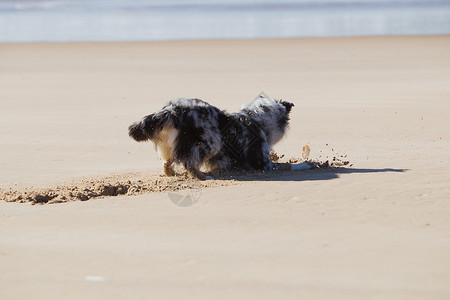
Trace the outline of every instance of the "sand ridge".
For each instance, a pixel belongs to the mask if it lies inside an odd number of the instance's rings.
[[[196,189],[235,185],[245,182],[255,182],[263,180],[269,180],[274,177],[299,175],[298,171],[272,171],[268,172],[254,171],[246,171],[244,172],[232,172],[220,174],[215,174],[213,180],[201,181],[192,177],[185,172],[179,173],[176,176],[170,177],[152,172],[129,172],[119,173],[107,176],[85,177],[80,179],[76,179],[63,184],[43,188],[27,187],[11,187],[8,189],[0,189],[0,199],[9,202],[15,202],[24,203],[29,202],[33,204],[49,204],[62,203],[72,201],[85,201],[95,198],[100,198],[124,195],[132,196],[146,193],[175,191],[189,189]],[[339,154],[335,154],[331,157],[325,155],[325,160],[314,160],[295,157],[288,158],[283,154],[272,151],[270,154],[271,161],[282,163],[298,163],[307,161],[316,167],[312,169],[330,170],[349,165],[349,161],[345,160],[347,155]]]
[[[116,196],[123,195],[137,195],[147,193],[173,191],[186,189],[233,185],[238,183],[232,179],[204,181],[199,181],[184,174],[172,177],[168,177],[150,172],[129,172],[127,173],[120,173],[108,176],[102,176],[86,178],[69,182],[51,187],[43,188],[25,187],[16,189],[12,188],[4,190],[0,190],[0,199],[10,202],[30,202],[33,204],[49,204],[62,203],[72,201],[85,201],[90,199]]]

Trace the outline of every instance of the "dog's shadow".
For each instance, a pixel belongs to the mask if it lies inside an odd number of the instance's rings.
[[[219,175],[213,179],[222,180],[251,181],[309,181],[330,180],[339,178],[341,174],[352,174],[381,173],[393,172],[398,173],[402,173],[408,171],[408,169],[380,168],[381,169],[362,168],[340,167],[330,167],[326,168],[317,168],[309,170],[289,171],[249,172],[244,173],[231,173]]]

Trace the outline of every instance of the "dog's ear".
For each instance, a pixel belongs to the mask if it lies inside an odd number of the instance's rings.
[[[288,113],[290,113],[291,109],[294,105],[295,104],[285,101],[280,101],[280,105],[281,103],[284,107],[285,106],[287,114]]]

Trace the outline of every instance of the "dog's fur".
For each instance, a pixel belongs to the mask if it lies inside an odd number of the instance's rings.
[[[204,180],[207,176],[201,171],[208,171],[212,172],[238,170],[270,170],[275,168],[275,164],[269,160],[269,154],[273,145],[277,143],[284,135],[288,127],[289,113],[294,105],[290,102],[274,100],[261,96],[246,105],[237,113],[227,113],[199,99],[180,98],[171,101],[160,110],[143,118],[129,126],[129,136],[139,142],[151,140],[164,161],[164,171],[166,175],[171,176],[175,174],[171,164],[178,164],[184,166],[194,177]]]

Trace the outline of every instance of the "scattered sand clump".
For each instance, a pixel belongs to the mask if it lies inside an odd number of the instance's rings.
[[[327,155],[323,159],[321,155],[316,159],[311,159],[309,158],[311,150],[308,145],[304,145],[302,149],[302,158],[292,157],[287,159],[284,154],[280,155],[273,150],[269,155],[270,160],[274,162],[283,163],[295,163],[308,162],[315,166],[315,168],[323,169],[337,167],[342,167],[347,166],[351,167],[352,165],[347,159],[347,154],[340,154],[336,152],[331,147],[331,155]],[[327,144],[324,146],[329,147],[329,145]]]

